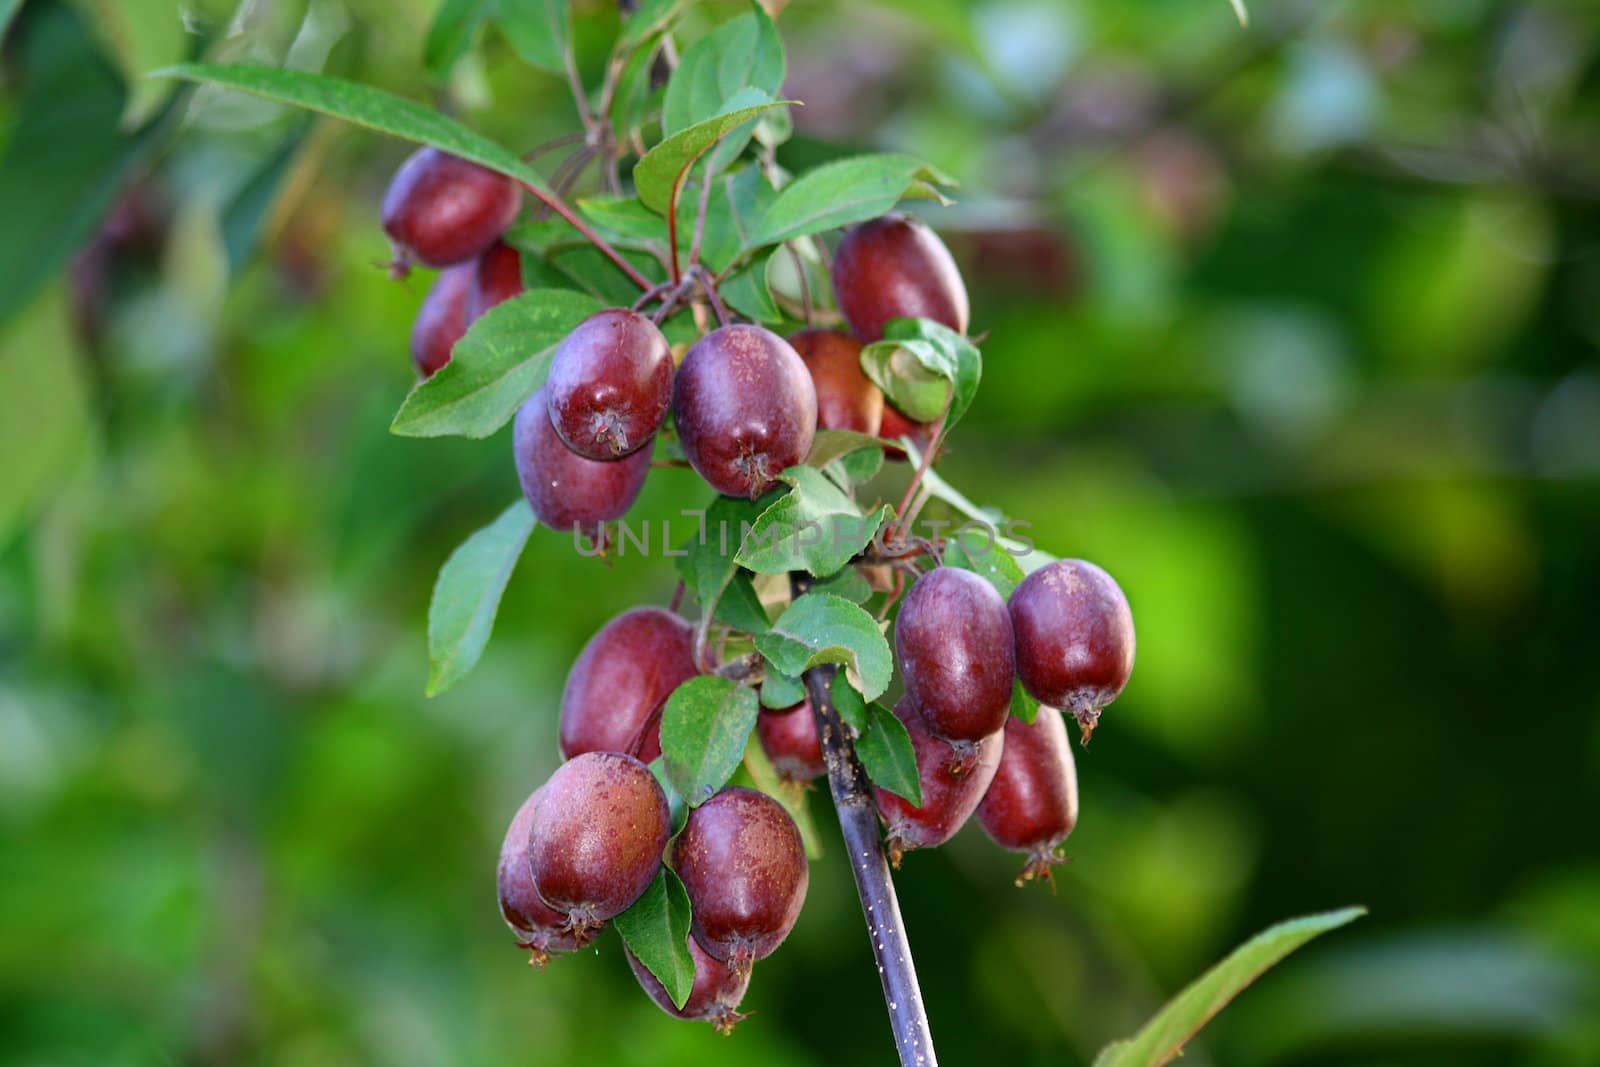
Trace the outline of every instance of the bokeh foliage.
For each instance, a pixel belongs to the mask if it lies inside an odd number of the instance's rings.
[[[1254,3],[1248,32],[1220,0],[942,2],[790,5],[781,12],[798,136],[782,150],[796,166],[862,148],[912,151],[961,180],[957,204],[926,210],[963,262],[985,344],[985,381],[943,468],[1061,554],[1092,558],[1119,576],[1136,611],[1141,645],[1133,682],[1080,762],[1085,811],[1056,897],[1011,888],[1014,861],[971,831],[937,854],[910,856],[898,883],[946,1062],[1083,1063],[1230,946],[1281,916],[1358,901],[1371,916],[1291,961],[1221,1018],[1185,1059],[1221,1063],[1583,1064],[1599,1058],[1600,860],[1589,823],[1600,806],[1600,675],[1594,593],[1600,586],[1600,178],[1592,124],[1600,91],[1600,13],[1577,0]],[[506,41],[479,30],[448,69],[423,63],[434,0],[199,3],[31,0],[9,6],[0,107],[0,652],[0,1061],[23,1063],[880,1063],[889,1053],[881,1003],[848,874],[835,854],[815,865],[807,909],[784,951],[759,967],[746,1005],[759,1013],[730,1040],[666,1019],[638,993],[612,937],[588,957],[528,974],[492,907],[489,874],[506,818],[553,765],[558,687],[585,637],[617,610],[669,596],[675,572],[664,559],[574,560],[569,539],[537,531],[508,589],[493,642],[468,680],[428,701],[425,606],[439,564],[516,493],[506,440],[402,440],[387,428],[411,381],[403,345],[425,282],[388,283],[375,204],[405,146],[209,89],[178,97],[139,74],[189,56],[265,60],[344,74],[441,106],[506,143],[530,145],[575,128],[562,80],[524,67]],[[636,512],[658,522],[703,493],[690,473],[655,473]],[[616,16],[590,3],[575,24],[583,71],[598,74]],[[687,16],[705,26],[744,8],[706,1]]]

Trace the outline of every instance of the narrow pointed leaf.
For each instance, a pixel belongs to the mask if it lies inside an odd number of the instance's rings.
[[[1094,1067],[1157,1067],[1180,1055],[1186,1042],[1247,986],[1280,960],[1316,936],[1345,925],[1365,914],[1365,908],[1353,907],[1298,918],[1275,925],[1251,939],[1177,995],[1132,1038],[1106,1047],[1094,1061]]]
[[[505,510],[492,524],[474,533],[453,552],[440,571],[430,602],[428,628],[430,667],[427,694],[432,697],[460,680],[477,662],[490,637],[502,594],[536,522],[526,502],[519,499]]]
[[[196,63],[173,66],[155,74],[223,86],[349,121],[373,130],[418,143],[431,145],[540,189],[546,188],[540,175],[515,152],[420,103],[382,90],[326,75],[254,64],[213,64]]]

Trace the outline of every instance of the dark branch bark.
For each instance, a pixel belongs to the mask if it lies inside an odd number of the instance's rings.
[[[837,667],[822,665],[805,672],[804,681],[816,718],[831,791],[847,852],[865,916],[902,1067],[935,1067],[937,1061],[913,961],[879,831],[877,810],[868,778],[854,750],[853,741],[831,700],[830,687]],[[804,582],[795,579],[796,596],[804,590]]]

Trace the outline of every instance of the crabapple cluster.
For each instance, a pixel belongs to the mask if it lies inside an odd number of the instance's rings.
[[[675,835],[665,791],[645,761],[659,755],[661,709],[676,686],[697,673],[689,625],[672,612],[644,606],[616,616],[591,638],[571,668],[562,694],[559,745],[565,761],[520,807],[507,830],[497,871],[501,914],[535,965],[585,945],[647,890],[663,863],[670,865],[687,889],[693,921],[689,950],[694,963],[694,985],[683,1008],[676,1007],[658,979],[629,951],[626,957],[641,986],[658,1005],[678,1018],[706,1020],[726,1032],[742,1017],[737,1010],[750,981],[754,962],[772,953],[788,935],[803,905],[810,870],[797,826],[782,805],[764,793],[736,786],[724,787],[691,812]]]
[[[402,277],[416,263],[441,269],[427,294],[412,329],[411,351],[414,364],[423,378],[430,377],[449,361],[452,348],[475,319],[493,305],[523,290],[520,261],[515,250],[500,240],[520,211],[521,191],[512,179],[429,146],[409,155],[391,181],[382,208],[382,224],[393,245],[393,271]]]
[[[947,248],[927,225],[892,213],[845,232],[833,256],[832,281],[844,329],[806,327],[786,338],[757,325],[725,322],[690,345],[679,363],[656,321],[633,309],[607,308],[583,320],[556,346],[545,383],[517,410],[513,426],[515,465],[524,494],[541,523],[599,538],[601,524],[624,515],[650,471],[656,436],[669,424],[685,462],[722,495],[755,499],[810,453],[818,430],[842,430],[936,447],[937,429],[909,419],[862,370],[863,345],[882,339],[890,319],[923,317],[965,334],[970,310],[964,283]],[[641,606],[610,619],[588,642],[570,670],[560,703],[559,751],[565,762],[518,808],[504,839],[498,870],[500,912],[536,964],[575,951],[640,899],[666,863],[681,881],[690,900],[693,985],[682,1008],[630,948],[627,960],[645,992],[668,1013],[732,1028],[756,962],[772,953],[790,933],[805,899],[809,869],[799,830],[784,805],[765,793],[731,784],[712,794],[674,827],[667,793],[649,765],[662,755],[661,716],[672,692],[707,668],[694,626],[672,611]],[[973,816],[996,844],[1027,855],[1020,879],[1047,876],[1078,816],[1076,777],[1063,714],[1071,714],[1086,736],[1128,680],[1135,650],[1131,613],[1116,582],[1092,563],[1062,559],[1035,570],[1005,595],[973,570],[900,564],[913,580],[898,605],[892,641],[904,692],[892,712],[906,730],[920,785],[920,804],[878,785],[873,789],[888,853],[897,866],[904,851],[943,845]],[[431,148],[408,158],[389,189],[383,212],[399,271],[416,262],[442,268],[414,323],[412,356],[424,377],[438,370],[474,318],[523,290],[519,253],[501,239],[517,212],[521,194],[510,180]],[[809,697],[790,707],[760,710],[755,733],[774,770],[788,783],[808,783],[829,772],[817,710]],[[1012,714],[1018,685],[1041,704],[1032,723]]]
[[[887,848],[895,864],[906,850],[938,846],[953,836],[975,811],[984,830],[997,844],[1029,856],[1018,883],[1037,875],[1048,876],[1059,847],[1077,823],[1076,774],[1061,710],[1072,713],[1087,742],[1102,708],[1122,692],[1131,672],[1136,646],[1131,613],[1119,587],[1103,570],[1082,560],[1059,560],[1044,565],[1020,582],[1005,601],[991,584],[971,572],[940,565],[920,577],[904,597],[895,626],[895,646],[905,694],[893,710],[912,738],[921,788],[920,807],[880,787],[875,792],[887,832]],[[1041,704],[1032,724],[1009,713],[1016,681]]]

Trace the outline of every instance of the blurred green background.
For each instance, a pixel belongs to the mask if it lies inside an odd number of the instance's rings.
[[[1192,1064],[1600,1064],[1600,362],[1600,8],[1584,0],[1257,0],[1245,31],[1222,0],[902,0],[880,4],[795,2],[782,11],[798,136],[779,153],[793,167],[861,148],[905,148],[961,178],[960,203],[928,213],[964,264],[986,357],[984,387],[941,470],[971,495],[1030,521],[1042,547],[1102,563],[1127,589],[1141,637],[1134,679],[1079,762],[1084,812],[1056,893],[1011,886],[1017,861],[970,828],[939,853],[910,855],[897,881],[944,1062],[1083,1063],[1243,937],[1288,915],[1358,902],[1372,915],[1297,954],[1229,1009],[1184,1058]],[[493,906],[492,873],[505,821],[556,762],[555,717],[566,666],[606,617],[672,592],[670,561],[575,559],[567,536],[538,532],[511,582],[488,653],[465,683],[426,701],[425,611],[436,570],[454,545],[516,498],[507,439],[408,441],[386,431],[412,380],[406,337],[428,278],[389,282],[376,205],[406,145],[213,90],[178,96],[142,72],[194,53],[328,70],[433,102],[513,146],[576,128],[564,84],[526,68],[492,35],[435,81],[420,54],[435,0],[194,0],[6,0],[0,118],[0,1061],[21,1064],[878,1064],[893,1054],[857,901],[836,849],[815,865],[806,910],[785,948],[759,966],[734,1037],[667,1019],[638,992],[614,936],[537,974],[523,964]],[[635,514],[659,520],[706,495],[691,473],[656,471]],[[607,4],[579,3],[582,69],[596,81],[618,18]],[[719,1],[693,5],[689,32],[746,9]]]

